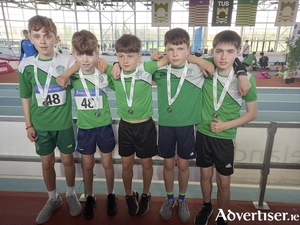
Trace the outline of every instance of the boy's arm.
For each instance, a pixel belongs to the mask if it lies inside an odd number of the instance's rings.
[[[68,81],[72,74],[77,73],[75,72],[79,71],[80,67],[78,63],[77,62],[69,68],[59,76],[56,79],[57,84],[62,87],[65,88],[68,86]]]
[[[210,62],[205,60],[202,58],[197,57],[194,55],[188,55],[187,60],[189,62],[195,64],[197,64],[200,68],[205,76],[208,76],[207,71],[209,74],[213,74],[214,72],[214,67],[215,67],[213,63]]]
[[[97,62],[95,64],[96,68],[98,69],[100,73],[104,73],[106,70],[108,66],[107,61],[103,58],[99,58]]]
[[[213,132],[218,133],[220,132],[231,128],[240,126],[249,122],[253,120],[257,117],[257,101],[252,101],[254,102],[246,102],[246,113],[235,119],[230,121],[225,122],[220,120],[216,118],[214,118],[214,123],[213,121],[210,125]]]
[[[27,136],[31,142],[32,142],[36,141],[38,137],[37,138],[35,130],[31,123],[30,110],[31,98],[23,98],[21,99],[22,105],[22,107],[25,119],[25,125],[27,132]]]

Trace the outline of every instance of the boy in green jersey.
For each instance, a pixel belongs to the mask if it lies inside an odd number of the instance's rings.
[[[196,145],[196,163],[200,168],[201,176],[200,180],[203,198],[203,205],[201,210],[194,220],[195,225],[206,225],[213,211],[211,203],[212,183],[212,179],[214,172],[214,166],[216,169],[216,180],[218,188],[217,198],[219,211],[218,215],[227,215],[230,196],[230,178],[233,173],[234,163],[234,149],[235,147],[234,140],[236,136],[237,127],[242,125],[256,118],[257,114],[257,101],[255,78],[249,74],[242,77],[247,77],[251,84],[251,88],[245,96],[241,95],[238,88],[238,77],[234,71],[233,64],[238,54],[241,43],[241,38],[235,31],[226,30],[217,34],[213,41],[213,59],[217,68],[212,79],[206,79],[202,88],[203,94],[202,121],[197,124]],[[216,225],[223,225],[228,224],[225,217],[219,216],[216,219]],[[243,99],[246,104],[246,113],[240,116],[240,109]],[[220,209],[224,212],[220,214]]]
[[[19,69],[20,95],[26,124],[27,136],[31,142],[35,142],[36,152],[41,157],[43,177],[48,192],[49,198],[44,207],[38,215],[36,219],[36,224],[42,224],[49,220],[53,212],[59,208],[63,203],[61,198],[56,189],[55,157],[54,150],[57,146],[60,151],[60,157],[65,170],[65,174],[67,185],[66,199],[72,216],[76,216],[80,214],[82,209],[75,192],[75,167],[73,155],[74,149],[74,144],[73,123],[71,107],[71,91],[70,87],[64,89],[57,85],[55,78],[76,62],[71,55],[54,54],[54,46],[57,41],[57,30],[55,25],[51,19],[41,16],[34,16],[29,20],[28,29],[30,33],[30,40],[38,51],[37,55],[25,58],[20,62]]]
[[[117,213],[116,197],[113,191],[114,185],[114,169],[112,155],[116,143],[112,126],[112,119],[106,91],[107,87],[114,88],[110,77],[103,73],[101,74],[95,67],[99,55],[98,48],[98,41],[95,35],[88,31],[82,30],[79,32],[74,32],[72,39],[72,43],[73,55],[80,67],[78,73],[72,75],[70,79],[74,92],[74,96],[76,104],[77,120],[78,131],[76,149],[81,155],[82,161],[83,175],[86,197],[86,203],[83,211],[84,217],[89,219],[94,217],[94,209],[96,200],[93,191],[93,181],[94,173],[93,171],[95,163],[94,152],[95,154],[97,145],[101,155],[101,163],[105,171],[107,190],[107,215],[113,215]]]

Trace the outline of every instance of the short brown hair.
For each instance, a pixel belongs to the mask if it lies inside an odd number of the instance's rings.
[[[86,30],[82,30],[78,32],[75,32],[72,37],[72,47],[77,53],[82,54],[92,55],[94,51],[98,51],[99,47],[97,38],[96,37],[92,32]]]
[[[123,52],[124,53],[140,53],[141,49],[141,40],[137,37],[135,35],[129,34],[124,34],[116,41],[115,46],[115,48],[117,53]]]
[[[187,31],[181,28],[175,28],[166,32],[164,38],[164,46],[165,46],[169,43],[174,45],[178,45],[185,44],[188,46],[186,47],[190,47],[190,37]]]
[[[44,29],[45,33],[48,34],[52,32],[56,37],[57,33],[57,29],[56,26],[52,20],[52,19],[42,16],[37,15],[29,19],[28,28],[29,32],[31,32],[31,30],[38,31],[42,29]]]
[[[220,32],[214,37],[213,42],[213,48],[214,48],[220,43],[228,43],[234,45],[234,46],[236,49],[240,49],[241,43],[241,38],[235,31],[229,30],[225,30]]]

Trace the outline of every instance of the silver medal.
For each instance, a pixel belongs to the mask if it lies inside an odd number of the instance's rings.
[[[170,113],[172,112],[172,108],[170,107],[166,110]]]
[[[133,114],[133,110],[131,109],[129,109],[128,112],[129,114]]]

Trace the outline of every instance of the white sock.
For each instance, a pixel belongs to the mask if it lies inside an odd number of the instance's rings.
[[[56,189],[52,190],[54,191],[48,191],[49,200],[50,199],[56,199],[57,198],[59,194],[58,194]]]
[[[76,194],[75,191],[75,187],[74,186],[72,187],[68,187],[67,185],[67,189],[66,196],[70,196],[74,194]]]

